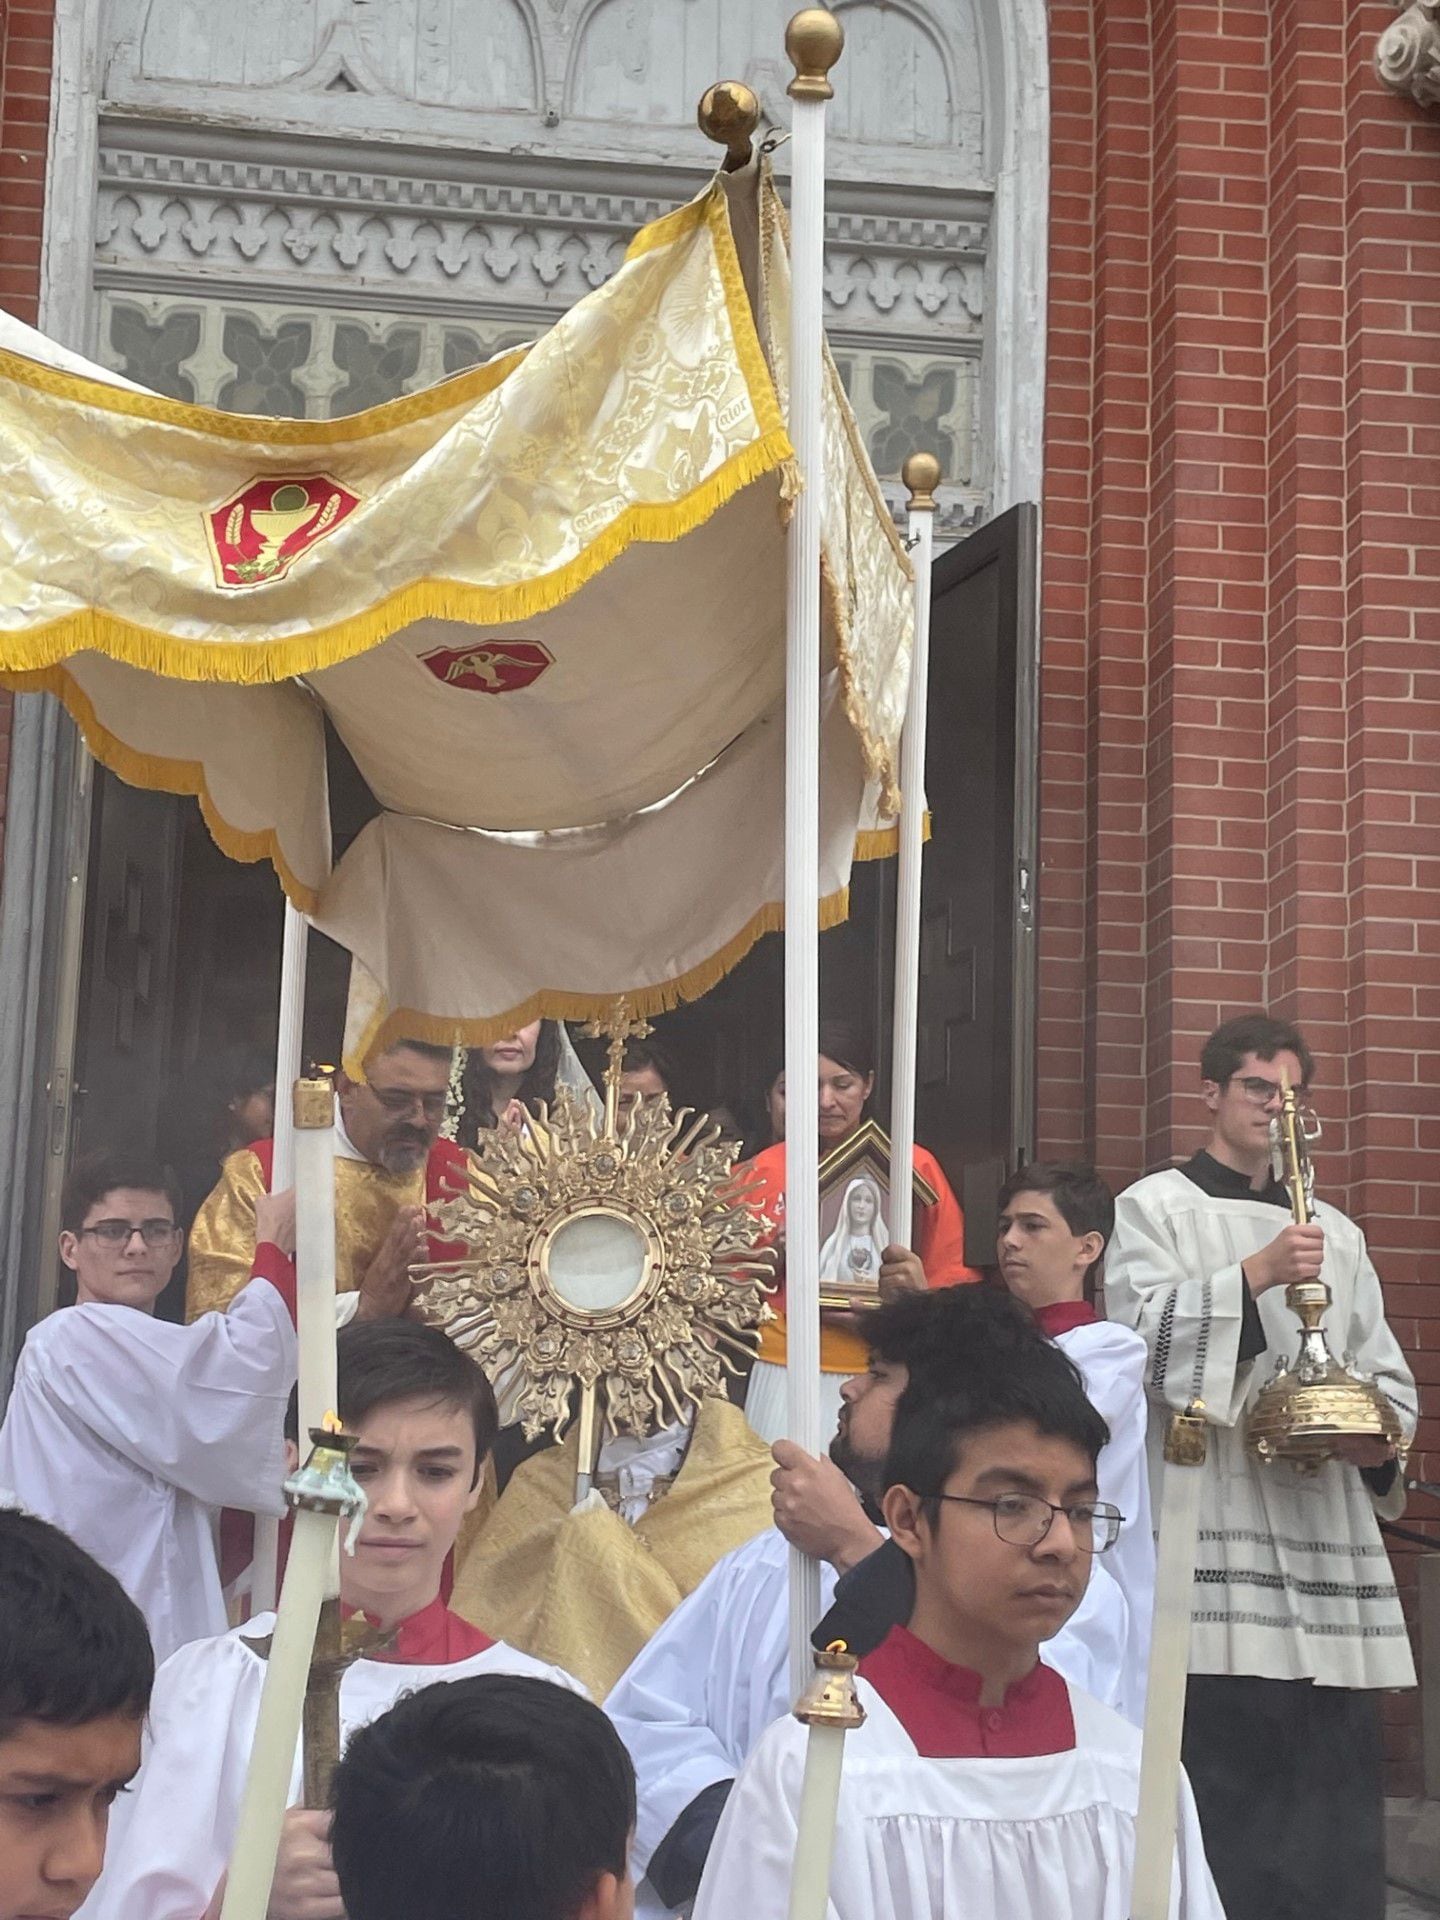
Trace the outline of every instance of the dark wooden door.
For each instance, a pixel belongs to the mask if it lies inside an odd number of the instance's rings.
[[[72,1125],[72,1153],[80,1154],[106,1145],[154,1151],[170,1044],[182,812],[174,797],[128,786],[106,771],[96,770],[75,1070],[77,1083]]]
[[[994,1194],[1005,1173],[1029,1153],[1034,1110],[1029,1065],[1033,1053],[1033,864],[1035,573],[1037,514],[1025,503],[987,524],[938,560],[933,573],[927,789],[933,827],[923,870],[917,1136],[936,1153],[966,1207],[968,1252],[977,1263],[993,1261]]]
[[[966,1205],[967,1243],[976,1265],[993,1260],[994,1195],[1005,1172],[1028,1154],[1032,1121],[1033,941],[1034,696],[1036,512],[1022,504],[982,528],[937,560],[933,576],[927,787],[933,828],[924,863],[916,1136],[936,1153]],[[681,1098],[702,1106],[722,1102],[748,1123],[751,1150],[767,1143],[756,1095],[779,1059],[783,1028],[783,948],[780,936],[769,936],[704,1000],[656,1022],[678,1059]],[[820,938],[822,1010],[859,1024],[875,1035],[878,1066],[875,1110],[883,1119],[888,1109],[894,942],[895,862],[860,863],[852,873],[850,918]]]

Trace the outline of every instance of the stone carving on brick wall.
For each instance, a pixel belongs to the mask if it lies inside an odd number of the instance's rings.
[[[1408,96],[1422,106],[1433,109],[1440,106],[1440,0],[1412,0],[1381,35],[1375,50],[1375,67],[1380,79],[1394,91]]]

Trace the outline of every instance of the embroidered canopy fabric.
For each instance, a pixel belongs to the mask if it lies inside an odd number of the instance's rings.
[[[617,274],[530,347],[368,412],[327,422],[240,417],[152,395],[82,362],[0,315],[0,679],[61,696],[99,758],[133,783],[197,794],[216,840],[237,858],[270,858],[292,899],[365,962],[398,1022],[480,1038],[523,1012],[578,1015],[623,989],[646,1011],[702,990],[779,916],[786,514],[799,477],[783,424],[787,273],[782,216],[771,183],[752,168],[640,232]],[[910,573],[832,366],[825,390],[830,471],[823,505],[826,650],[825,895],[836,918],[866,810],[892,809],[909,663]],[[327,715],[384,811],[332,872],[324,747]]]

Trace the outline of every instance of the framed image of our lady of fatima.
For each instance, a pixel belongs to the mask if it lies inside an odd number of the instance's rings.
[[[880,1304],[879,1279],[881,1257],[890,1240],[890,1142],[884,1130],[871,1118],[823,1159],[819,1167],[820,1305],[824,1308],[851,1310],[870,1308]],[[935,1206],[939,1195],[918,1173],[912,1174],[915,1206]]]

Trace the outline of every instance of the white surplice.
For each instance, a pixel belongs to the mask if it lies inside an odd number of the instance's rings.
[[[1126,1604],[1126,1636],[1123,1662],[1115,1691],[1081,1683],[1139,1727],[1143,1722],[1155,1589],[1155,1543],[1152,1525],[1147,1444],[1149,1407],[1145,1387],[1148,1353],[1142,1338],[1129,1327],[1098,1319],[1056,1335],[1055,1342],[1081,1371],[1087,1396],[1106,1421],[1111,1436],[1096,1465],[1100,1498],[1115,1505],[1126,1518],[1119,1537],[1099,1565],[1121,1590]],[[1057,1665],[1047,1647],[1047,1664]]]
[[[145,1738],[141,1772],[131,1791],[115,1802],[103,1875],[80,1911],[83,1920],[200,1920],[227,1866],[234,1839],[266,1669],[264,1659],[245,1643],[273,1632],[274,1614],[265,1614],[233,1633],[189,1645],[168,1661],[157,1676]],[[486,1673],[528,1674],[583,1693],[577,1680],[499,1642],[475,1655],[441,1666],[359,1659],[343,1674],[340,1692],[341,1743],[408,1693],[437,1682]],[[303,1782],[298,1749],[288,1804],[299,1804]]]
[[[296,1376],[296,1337],[287,1301],[266,1278],[251,1279],[226,1314],[209,1313],[185,1327],[127,1306],[90,1303],[57,1310],[30,1331],[21,1353],[0,1435],[0,1481],[24,1508],[61,1528],[111,1571],[144,1613],[159,1661],[186,1643],[226,1628],[215,1536],[218,1508],[227,1507],[277,1516],[284,1512],[284,1413]]]
[[[1239,1359],[1247,1285],[1241,1263],[1271,1242],[1287,1223],[1285,1211],[1258,1198],[1215,1197],[1176,1168],[1146,1177],[1119,1196],[1104,1281],[1109,1312],[1142,1333],[1150,1352],[1152,1483],[1159,1478],[1166,1411],[1202,1397],[1210,1425],[1195,1576],[1190,1672],[1313,1681],[1316,1685],[1374,1689],[1414,1685],[1415,1675],[1408,1634],[1375,1510],[1393,1519],[1405,1506],[1403,1473],[1373,1502],[1357,1468],[1333,1461],[1311,1473],[1255,1461],[1245,1447],[1245,1414],[1279,1358],[1293,1358],[1301,1331],[1280,1287],[1267,1290],[1255,1302],[1269,1350],[1252,1360]],[[1333,1295],[1323,1323],[1332,1350],[1372,1376],[1394,1407],[1409,1444],[1418,1418],[1415,1380],[1385,1319],[1382,1290],[1360,1229],[1338,1210],[1320,1201],[1314,1212],[1326,1238],[1322,1275]]]
[[[637,1879],[680,1814],[708,1785],[734,1778],[765,1730],[792,1707],[788,1658],[788,1545],[773,1527],[722,1559],[655,1633],[604,1703],[636,1765],[638,1797],[634,1860]],[[1083,1604],[1061,1633],[1044,1645],[1044,1659],[1074,1685],[1113,1698],[1121,1691],[1129,1626],[1124,1597],[1097,1560]],[[834,1598],[835,1571],[821,1564],[822,1609]]]
[[[827,1920],[1126,1920],[1130,1906],[1141,1735],[1118,1715],[1071,1688],[1076,1744],[1070,1751],[1025,1758],[933,1759],[920,1757],[909,1735],[875,1688],[856,1681],[868,1720],[846,1740]],[[696,1901],[693,1920],[786,1920],[808,1731],[787,1717],[762,1738],[727,1802]],[[1205,1858],[1189,1784],[1183,1782],[1170,1913],[1173,1920],[1224,1920]]]

